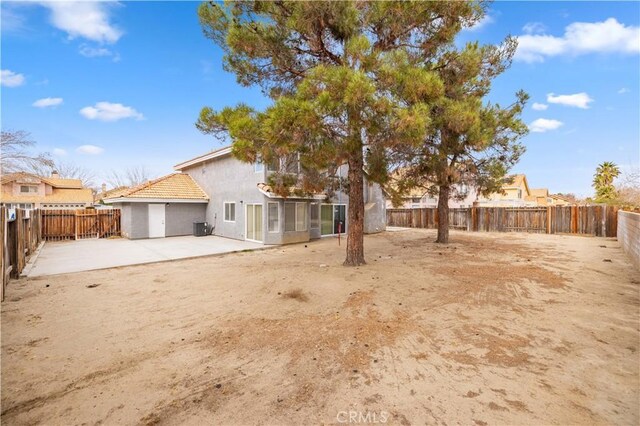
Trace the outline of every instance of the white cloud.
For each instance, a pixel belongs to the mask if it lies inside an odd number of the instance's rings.
[[[532,109],[539,111],[546,110],[548,107],[548,105],[541,103],[534,102],[532,105]]]
[[[0,85],[8,87],[16,87],[21,85],[25,83],[25,78],[23,74],[16,73],[12,71],[8,70],[0,70]]]
[[[36,101],[32,104],[32,106],[40,108],[50,107],[59,105],[63,103],[63,98],[53,98],[49,97],[47,98],[43,98]]]
[[[118,3],[95,1],[62,2],[54,1],[40,3],[51,11],[50,21],[53,26],[61,30],[66,32],[71,39],[79,37],[102,43],[115,43],[124,33],[110,22],[110,15],[112,6]]]
[[[543,24],[539,22],[531,22],[526,24],[525,24],[522,29],[524,33],[529,34],[535,34],[544,33],[546,30],[546,26]]]
[[[93,47],[86,44],[82,44],[79,48],[79,53],[83,56],[90,58],[97,57],[111,57],[114,63],[120,61],[120,54],[109,49],[102,47]]]
[[[527,62],[543,62],[546,57],[562,55],[578,55],[592,53],[604,53],[611,52],[629,54],[640,54],[640,27],[626,26],[620,23],[614,18],[610,18],[604,21],[592,23],[576,22],[566,26],[564,36],[559,37],[543,34],[526,34],[518,37],[518,48],[515,55],[515,59]]]
[[[564,124],[560,121],[552,119],[547,119],[541,118],[535,120],[529,125],[529,129],[533,132],[543,133],[544,132],[557,129]]]
[[[93,106],[89,106],[81,109],[80,112],[85,118],[93,120],[95,119],[109,122],[127,118],[133,118],[137,120],[141,120],[145,117],[133,108],[128,106],[125,106],[119,103],[99,102]]]
[[[617,91],[618,94],[624,94],[629,92],[629,89],[627,88],[622,88]]]
[[[91,47],[85,44],[82,44],[79,49],[80,54],[86,57],[95,57],[112,56],[113,52],[107,48],[101,47],[97,48],[95,47]]]
[[[59,148],[55,148],[53,151],[54,155],[59,156],[65,156],[67,155],[67,151],[63,149]]]
[[[98,155],[104,152],[104,149],[100,147],[93,145],[82,145],[75,150],[79,153],[91,155]]]
[[[27,29],[25,16],[16,10],[16,6],[21,3],[9,2],[11,3],[4,2],[0,5],[1,13],[0,12],[1,24],[0,26],[2,33],[7,34],[11,33],[15,34],[24,33]]]
[[[555,96],[554,93],[549,93],[547,96],[547,102],[555,104],[560,104],[562,105],[575,107],[583,109],[589,109],[589,103],[594,101],[586,92],[582,92],[577,94],[567,95],[559,95]]]
[[[473,25],[464,29],[467,31],[477,31],[481,29],[490,24],[495,22],[495,18],[492,16],[488,14],[486,14],[486,15]]]

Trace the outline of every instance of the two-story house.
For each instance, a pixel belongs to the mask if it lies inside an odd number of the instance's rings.
[[[509,183],[503,185],[501,192],[493,193],[485,197],[478,197],[478,200],[473,204],[479,207],[512,207],[535,206],[536,202],[531,200],[532,195],[527,180],[526,175],[522,174],[512,175]]]
[[[47,178],[28,173],[20,172],[2,176],[0,190],[0,203],[4,206],[10,208],[35,209],[79,209],[91,206],[93,202],[93,190],[83,187],[81,180],[77,179],[63,179],[55,172]]]
[[[346,232],[348,226],[347,213],[349,206],[348,196],[339,190],[331,199],[324,194],[304,196],[291,195],[286,198],[276,194],[267,183],[269,174],[274,172],[276,167],[285,167],[288,173],[299,173],[298,161],[271,165],[259,163],[251,164],[242,162],[232,156],[230,147],[225,147],[177,164],[174,168],[178,173],[153,181],[138,189],[154,193],[153,198],[136,197],[136,191],[103,201],[122,208],[122,228],[128,238],[143,238],[178,235],[174,232],[154,233],[148,230],[161,228],[182,229],[182,235],[189,234],[193,222],[207,221],[214,235],[269,244],[284,244],[305,241]],[[385,200],[379,185],[364,183],[365,209],[365,232],[374,233],[385,230],[386,217]],[[176,209],[175,204],[180,204],[182,211],[187,212],[180,217],[170,211]],[[186,186],[181,190],[168,184],[179,181]],[[338,172],[346,178],[347,167],[343,165]],[[192,198],[181,198],[181,193],[189,190]],[[165,192],[155,190],[164,180]],[[203,193],[198,195],[196,188]]]

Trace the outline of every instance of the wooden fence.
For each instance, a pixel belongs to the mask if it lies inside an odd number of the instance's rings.
[[[120,209],[99,210],[88,209],[86,210],[41,210],[40,214],[42,222],[42,238],[49,241],[72,240],[91,238],[103,238],[113,236],[119,236],[121,232],[120,221]]]
[[[449,228],[478,232],[525,232],[555,234],[567,233],[608,237],[615,237],[617,230],[617,217],[618,207],[599,205],[594,206],[560,206],[538,207],[478,207],[449,209]],[[419,209],[387,209],[387,226],[411,227],[433,229],[437,228],[438,220],[437,208],[423,208]]]
[[[25,267],[28,259],[36,250],[42,240],[41,233],[41,219],[37,210],[30,211],[19,209],[15,209],[15,219],[11,220],[7,220],[6,207],[0,207],[0,239],[2,242],[2,254],[1,258],[0,271],[2,279],[2,286],[0,294],[0,299],[4,300],[5,289],[9,278],[17,278]]]
[[[8,220],[5,206],[0,208],[0,240],[2,244],[2,253],[0,267],[2,282],[0,294],[0,300],[4,300],[5,289],[9,278],[18,278],[26,265],[29,257],[35,252],[41,241],[46,240],[62,240],[92,238],[101,238],[120,235],[120,209],[104,210],[31,210],[15,209],[15,216],[14,220]]]

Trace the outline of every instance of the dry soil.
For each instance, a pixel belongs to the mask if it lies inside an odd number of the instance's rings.
[[[634,270],[614,239],[520,234],[470,234],[453,232],[449,246],[433,244],[434,231],[414,230],[368,236],[365,242],[368,265],[356,268],[341,267],[344,252],[334,239],[253,252],[13,281],[2,304],[2,424],[20,424],[336,424],[355,419],[406,425],[467,424],[639,424],[640,271]]]

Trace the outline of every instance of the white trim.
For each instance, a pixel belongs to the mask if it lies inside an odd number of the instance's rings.
[[[309,231],[309,212],[308,203],[306,202],[285,201],[284,211],[284,229],[283,227],[284,232],[305,232]],[[294,230],[286,230],[286,204],[294,204]],[[306,220],[304,224],[305,228],[303,229],[298,229],[298,207],[299,203],[306,206]]]
[[[266,213],[267,217],[267,233],[280,233],[280,218],[279,213],[280,215],[279,207],[280,203],[278,202],[267,202],[267,209]],[[277,214],[276,212],[277,220],[277,226],[275,231],[273,231],[269,230],[269,205],[272,205],[270,204],[275,204],[277,208]]]
[[[342,231],[341,235],[345,235],[347,232],[348,210],[348,203],[322,203],[321,206],[325,205],[332,207],[332,216],[331,228],[333,232],[335,221],[335,209],[333,209],[334,206],[345,206],[345,215],[344,228]],[[321,238],[335,236],[339,235],[336,233],[326,234],[322,234],[322,216],[321,207],[320,208],[320,213],[319,222],[320,226]]]
[[[237,214],[236,203],[235,201],[223,201],[223,222],[230,223],[235,223]],[[233,204],[234,206],[234,220],[227,220],[226,217],[226,205],[229,204]]]
[[[247,238],[248,231],[248,227],[249,223],[247,219],[248,217],[248,209],[251,205],[254,209],[254,220],[255,218],[255,206],[259,206],[263,207],[263,203],[248,203],[246,204],[245,205],[245,231],[244,229],[245,240],[248,241],[265,244],[264,243],[264,228],[262,232],[262,236],[263,240],[259,240]],[[264,225],[264,218],[260,216],[260,220]]]
[[[296,211],[295,218],[295,231],[298,232],[304,232],[309,230],[309,208],[307,203],[305,202],[295,202],[296,206],[295,211]],[[298,204],[302,204],[306,209],[305,219],[304,224],[304,229],[298,229]]]
[[[120,203],[126,202],[139,203],[208,203],[210,200],[200,199],[187,199],[153,198],[137,198],[119,197],[115,198],[102,199],[105,204]]]
[[[270,199],[281,199],[288,200],[292,199],[315,200],[322,200],[326,199],[326,195],[317,194],[310,196],[293,196],[285,197],[272,193],[265,191],[258,187],[259,192],[265,196]]]
[[[208,153],[192,159],[185,161],[174,166],[174,170],[181,171],[187,168],[209,160],[230,154],[232,150],[232,146],[227,146],[229,147],[222,148],[216,151]]]
[[[309,214],[309,229],[312,230],[320,230],[321,220],[321,203],[317,202],[312,202],[310,203]],[[315,227],[314,227],[312,222],[311,213],[313,210],[314,206],[316,207],[317,217],[317,222]]]

